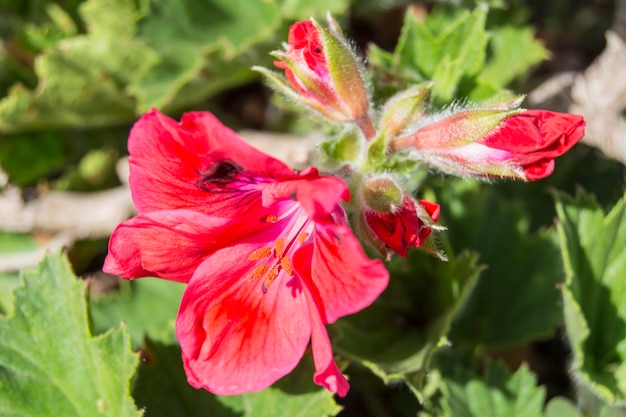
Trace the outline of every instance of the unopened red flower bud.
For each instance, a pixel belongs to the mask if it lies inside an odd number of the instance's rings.
[[[374,135],[373,126],[369,117],[369,94],[362,76],[363,71],[360,62],[333,20],[329,18],[331,24],[326,28],[314,20],[297,22],[290,27],[287,50],[272,53],[278,60],[274,62],[275,66],[285,70],[286,83],[267,70],[260,68],[254,68],[267,76],[279,90],[298,102],[314,109],[329,119],[341,122],[352,122],[358,124],[368,138]]]
[[[416,157],[445,172],[462,176],[489,177],[510,177],[529,181],[536,180],[549,176],[554,171],[554,159],[566,152],[584,136],[585,121],[582,116],[570,114],[538,110],[513,110],[479,109],[461,111],[431,123],[425,124],[410,135],[391,141],[388,147],[394,151],[416,151]]]
[[[423,200],[418,202],[405,193],[389,178],[380,177],[372,179],[365,183],[362,189],[362,198],[364,205],[361,213],[360,227],[369,242],[386,258],[390,257],[390,249],[404,257],[408,256],[408,248],[416,248],[422,245],[431,232],[434,224],[439,218],[439,205]]]
[[[370,208],[379,212],[389,212],[394,210],[402,202],[403,196],[403,192],[391,179],[382,177],[372,179],[365,183],[362,189],[362,195],[364,203]]]

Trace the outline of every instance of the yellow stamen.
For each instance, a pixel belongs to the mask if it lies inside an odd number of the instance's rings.
[[[249,280],[257,279],[266,274],[269,268],[268,268],[267,264],[261,264],[256,267],[251,273],[248,277]]]
[[[293,270],[292,265],[289,259],[290,258],[285,257],[281,259],[280,264],[280,265],[285,272],[286,273],[290,276],[293,276]]]
[[[274,215],[268,215],[261,221],[268,222],[272,223],[277,221],[278,219],[278,217]]]
[[[263,259],[269,257],[271,254],[271,249],[268,247],[263,247],[254,251],[249,255],[248,259],[254,261]]]
[[[267,274],[264,281],[262,288],[262,291],[265,293],[269,287],[275,280],[278,276],[280,271],[280,265],[275,265]]]
[[[309,234],[305,232],[301,232],[298,237],[300,245],[301,244],[303,244],[307,238],[308,238]]]
[[[274,250],[274,257],[278,259],[282,258],[284,250],[285,244],[284,238],[281,237],[276,240]]]

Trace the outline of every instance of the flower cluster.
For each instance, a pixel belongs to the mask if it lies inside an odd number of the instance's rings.
[[[449,110],[440,114],[428,114],[427,104],[431,83],[418,85],[392,96],[378,113],[374,110],[363,67],[335,22],[330,18],[328,28],[313,20],[293,24],[285,50],[273,52],[280,73],[256,67],[278,91],[332,123],[343,124],[344,137],[337,138],[327,159],[335,162],[321,171],[312,167],[296,173],[283,163],[251,147],[207,112],[188,113],[178,122],[154,110],[144,115],[134,126],[129,136],[130,187],[138,215],[118,226],[110,240],[104,271],[129,279],[152,276],[187,284],[175,326],[189,383],[223,396],[261,390],[293,370],[310,344],[315,366],[314,382],[342,396],[347,394],[349,384],[334,361],[326,325],[371,305],[387,286],[389,276],[382,259],[371,259],[360,245],[367,244],[388,259],[394,252],[406,258],[410,249],[424,247],[439,218],[439,204],[414,197],[416,190],[406,189],[405,171],[393,169],[390,159],[425,165],[449,174],[485,178],[508,177],[531,181],[546,177],[554,170],[554,158],[569,150],[583,135],[584,120],[576,115],[518,109],[519,103]]]

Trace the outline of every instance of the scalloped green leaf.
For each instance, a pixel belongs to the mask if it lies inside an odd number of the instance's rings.
[[[89,328],[85,295],[87,286],[74,276],[66,259],[56,254],[47,256],[36,269],[22,272],[23,285],[17,288],[14,293],[15,301],[13,310],[8,317],[0,317],[0,414],[7,417],[106,416],[141,416],[129,394],[129,386],[138,362],[138,356],[130,350],[130,337],[126,330],[122,327],[97,337],[92,336]]]
[[[575,381],[589,388],[607,404],[619,404],[626,408],[626,303],[626,255],[626,197],[624,197],[606,214],[592,196],[581,191],[573,198],[561,193],[555,193],[558,218],[558,231],[566,274],[566,282],[562,290],[567,334],[573,353],[572,370],[576,376]]]
[[[488,8],[479,6],[472,12],[464,10],[457,13],[445,13],[437,9],[423,21],[419,19],[409,11],[406,15],[400,38],[392,56],[376,48],[369,51],[373,64],[391,63],[391,68],[382,68],[383,72],[387,72],[394,78],[399,79],[401,85],[429,80],[434,81],[432,99],[438,103],[447,103],[454,98],[462,78],[475,77],[483,67],[486,57],[486,47],[490,37],[485,28],[485,24]]]
[[[283,25],[280,6],[277,2],[251,2],[243,0],[216,0],[206,1],[188,0],[144,1],[139,4],[122,0],[86,0],[79,9],[88,33],[45,40],[45,49],[35,58],[34,68],[37,78],[37,88],[30,88],[20,83],[13,84],[7,96],[0,100],[0,131],[7,132],[72,127],[93,127],[119,124],[133,120],[137,114],[156,106],[169,111],[178,111],[207,98],[227,88],[252,80],[257,76],[247,68],[253,63],[271,62],[262,49],[269,49],[268,40],[274,38]],[[38,33],[44,35],[53,32],[41,29]]]
[[[459,8],[435,8],[425,19],[408,11],[405,18],[401,34],[393,54],[372,46],[368,53],[378,87],[388,95],[409,85],[429,80],[434,81],[432,99],[436,108],[446,105],[456,98],[469,98],[479,100],[502,94],[501,90],[527,73],[533,66],[547,58],[547,51],[534,37],[534,31],[529,27],[502,26],[486,29],[488,8],[484,4],[470,11]]]
[[[133,119],[135,115],[135,101],[125,90],[125,86],[135,77],[141,77],[158,57],[153,50],[132,36],[135,28],[134,22],[140,17],[133,3],[123,0],[89,0],[81,5],[80,11],[89,33],[65,38],[51,46],[35,59],[34,67],[38,80],[38,87],[32,91],[21,84],[14,85],[7,96],[0,101],[0,131],[9,132],[71,126],[98,126],[114,124]]]
[[[536,377],[529,369],[527,365],[522,365],[513,375],[502,362],[487,361],[481,378],[474,376],[469,378],[456,371],[444,377],[442,386],[444,415],[458,417],[542,417],[545,397],[545,389],[536,385],[537,381]]]
[[[15,272],[0,272],[0,316],[8,314],[8,312],[12,310],[13,306],[13,290],[20,285],[19,273]]]

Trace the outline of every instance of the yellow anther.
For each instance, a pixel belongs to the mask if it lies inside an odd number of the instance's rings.
[[[256,250],[251,253],[248,258],[250,260],[254,260],[254,261],[263,259],[269,257],[271,254],[271,249],[268,247],[263,247],[261,248]]]
[[[253,269],[251,273],[248,277],[249,280],[257,279],[264,275],[268,272],[268,268],[267,264],[260,264],[262,265],[258,265],[255,269]]]
[[[284,249],[285,243],[284,238],[281,237],[276,240],[274,250],[274,257],[280,260],[283,256]]]
[[[268,215],[261,221],[272,223],[277,221],[278,219],[278,217],[274,215]]]
[[[292,276],[293,276],[293,270],[291,262],[290,262],[289,258],[285,257],[283,257],[280,262],[280,265],[287,275]]]
[[[298,237],[300,245],[301,244],[303,244],[307,238],[308,238],[309,234],[305,232],[301,232]]]
[[[262,288],[262,292],[266,293],[270,285],[275,281],[279,274],[280,270],[280,265],[275,265],[267,274],[264,281]]]

